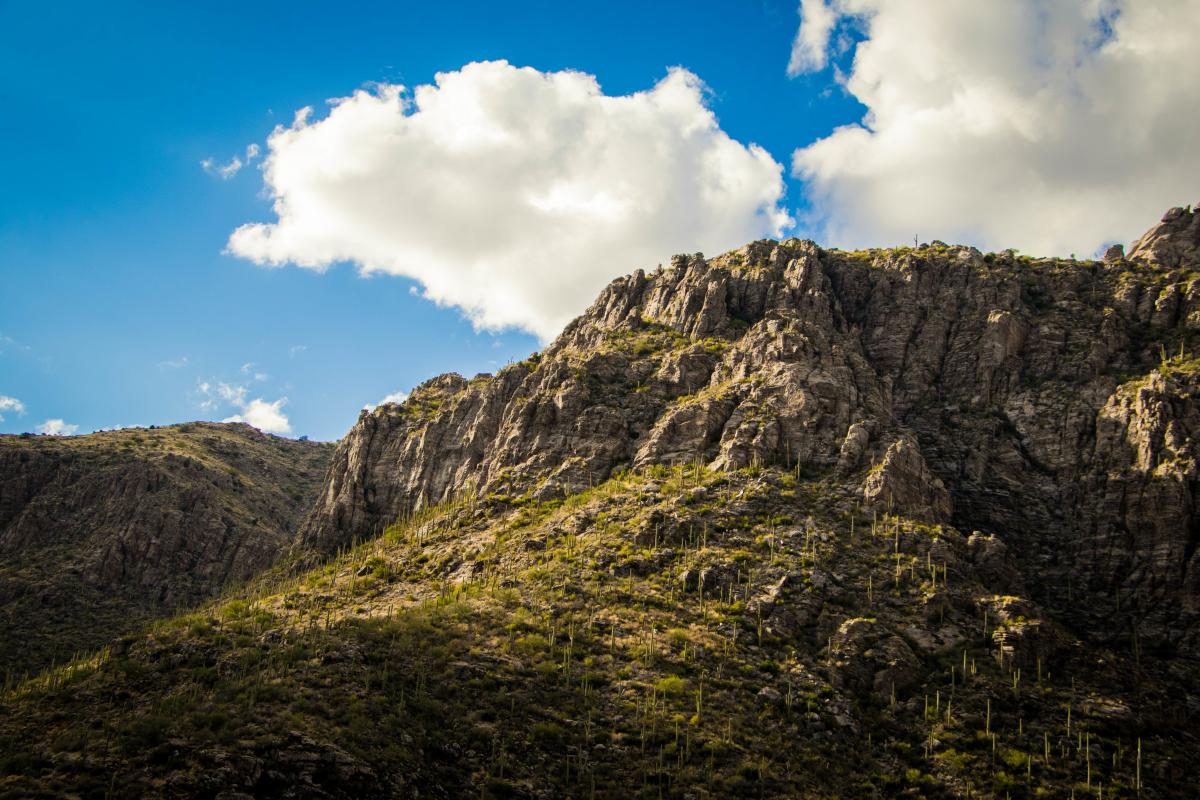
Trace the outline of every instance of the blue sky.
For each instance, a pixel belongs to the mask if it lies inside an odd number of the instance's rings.
[[[341,437],[362,406],[444,371],[489,371],[538,349],[538,340],[526,333],[477,334],[457,309],[436,306],[409,293],[410,280],[383,275],[363,280],[347,265],[320,275],[293,269],[265,269],[222,253],[230,232],[243,222],[270,217],[259,172],[248,168],[229,181],[216,180],[198,166],[205,157],[225,160],[265,137],[298,108],[347,94],[374,80],[416,85],[471,61],[499,58],[549,71],[570,68],[594,73],[609,95],[649,88],[677,63],[694,70],[715,92],[711,104],[731,137],[758,142],[782,159],[799,138],[810,139],[854,115],[845,99],[820,99],[810,87],[787,80],[784,69],[797,18],[793,4],[598,4],[573,10],[560,3],[533,4],[520,11],[493,4],[361,4],[350,14],[341,3],[185,4],[125,3],[6,4],[0,17],[0,101],[7,110],[0,135],[6,190],[0,197],[0,268],[5,289],[0,334],[8,338],[0,355],[0,394],[21,398],[26,415],[5,414],[2,431],[29,430],[46,418],[61,418],[86,430],[122,424],[161,424],[204,416],[197,381],[241,383],[246,362],[270,377],[259,389],[272,398],[285,394],[293,431],[319,438]],[[641,266],[614,264],[614,276]]]
[[[355,265],[339,258],[323,272],[289,266],[272,269],[227,252],[230,235],[243,224],[276,222],[260,158],[226,180],[200,166],[207,159],[222,165],[254,143],[266,157],[270,132],[308,105],[322,121],[328,100],[379,84],[423,85],[474,62],[499,60],[549,73],[571,70],[593,75],[606,96],[650,91],[678,65],[706,84],[705,103],[750,170],[749,144],[758,144],[778,166],[783,193],[766,205],[799,221],[774,232],[850,244],[891,239],[925,221],[901,219],[898,227],[850,228],[830,220],[886,218],[877,209],[894,198],[846,164],[872,163],[881,178],[912,185],[895,164],[920,162],[902,147],[911,103],[898,109],[864,83],[855,89],[855,45],[881,35],[888,16],[840,15],[824,34],[814,25],[799,39],[796,2],[529,4],[266,3],[1,3],[0,10],[0,348],[0,432],[21,432],[57,419],[81,432],[121,425],[147,425],[246,414],[253,399],[279,403],[291,434],[331,440],[344,434],[362,407],[444,371],[489,372],[538,348],[547,317],[522,324],[444,291],[442,306],[424,298],[414,275],[438,275],[436,258],[420,273],[385,264],[364,278]],[[837,127],[858,123],[869,108],[895,127],[870,131],[872,149],[847,160]],[[1146,209],[1134,227],[1186,198],[1163,179],[1134,193]],[[999,234],[968,221],[947,223],[951,234],[986,245]],[[830,55],[791,77],[787,70],[794,44]],[[1112,222],[1086,240],[1089,249],[1128,231]],[[984,64],[978,68],[1013,72],[1013,97],[1022,96],[1019,69]],[[604,266],[614,277],[650,263],[614,263]],[[752,227],[765,207],[755,200],[744,210]],[[925,84],[898,86],[925,103]],[[1069,19],[1054,36],[1080,37]],[[697,241],[712,226],[697,212]],[[795,163],[793,152],[826,141]],[[944,204],[930,199],[929,214],[945,214]],[[470,239],[477,223],[453,233]],[[493,323],[479,331],[468,315]],[[1003,138],[983,143],[1002,151]],[[1110,194],[1112,185],[1084,186]]]

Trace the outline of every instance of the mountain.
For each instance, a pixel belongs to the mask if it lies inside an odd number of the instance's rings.
[[[125,429],[74,437],[0,436],[0,679],[68,660],[73,654],[97,648],[153,619],[194,605],[266,569],[287,549],[318,489],[333,446],[267,436],[244,424],[191,423],[164,427]]]
[[[943,245],[860,252],[825,251],[810,242],[757,242],[717,258],[677,257],[669,270],[618,279],[544,352],[491,376],[441,376],[417,388],[407,402],[366,411],[338,447],[320,502],[301,530],[302,545],[327,551],[378,531],[408,511],[468,493],[549,499],[568,496],[606,479],[616,467],[700,462],[720,472],[756,465],[847,476],[891,453],[906,465],[923,495],[907,512],[917,518],[995,534],[1008,544],[1041,600],[1092,638],[1197,654],[1200,581],[1195,485],[1196,379],[1190,344],[1200,327],[1200,283],[1195,283],[1200,213],[1175,209],[1133,247],[1139,261],[1080,262],[997,254]]]
[[[941,244],[847,252],[796,240],[760,241],[718,257],[677,256],[667,269],[619,278],[543,352],[492,375],[436,377],[403,402],[366,411],[339,445],[283,563],[234,591],[20,682],[9,681],[0,702],[0,796],[309,797],[1193,797],[1200,787],[1197,472],[1200,211],[1173,209],[1129,251],[1111,247],[1102,261],[1046,259]]]

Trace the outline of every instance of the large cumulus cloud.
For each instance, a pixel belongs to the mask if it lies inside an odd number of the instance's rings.
[[[502,62],[471,63],[411,92],[399,85],[381,85],[332,102],[328,115],[314,122],[309,108],[271,135],[263,168],[277,220],[238,227],[229,240],[229,251],[264,265],[292,264],[320,270],[338,261],[354,262],[363,273],[388,273],[416,279],[432,301],[461,308],[479,327],[516,326],[548,339],[586,306],[608,280],[635,268],[652,266],[677,251],[718,251],[766,234],[776,235],[790,222],[780,204],[784,191],[781,166],[758,146],[741,144],[724,133],[706,102],[706,88],[695,75],[678,67],[649,90],[623,96],[606,96],[593,76],[571,71],[547,73]]]
[[[1200,30],[1200,3],[1190,0],[1014,0],[979,3],[954,0],[804,0],[791,72],[825,68],[827,56],[852,47],[853,64],[834,68],[834,75],[868,110],[861,124],[848,125],[793,153],[793,174],[804,180],[815,217],[808,222],[832,243],[846,246],[893,244],[919,237],[969,241],[991,248],[1016,247],[1033,253],[1089,255],[1107,241],[1127,241],[1139,235],[1167,207],[1200,199],[1200,158],[1196,147],[1200,118],[1200,71],[1196,67],[1196,32]]]

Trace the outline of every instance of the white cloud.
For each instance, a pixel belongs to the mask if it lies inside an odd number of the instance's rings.
[[[198,381],[197,388],[202,397],[199,403],[200,408],[206,411],[214,409],[218,404],[218,399],[213,396],[211,383],[204,381]]]
[[[838,19],[838,12],[824,0],[801,0],[799,11],[801,18],[801,23],[793,43],[787,69],[788,76],[794,76],[810,71],[820,70],[826,66],[830,37]]]
[[[269,375],[266,373],[261,371],[255,370],[255,362],[246,362],[239,370],[244,374],[251,375],[254,380],[262,382],[269,379]]]
[[[188,356],[181,356],[181,357],[160,362],[158,366],[160,367],[172,369],[179,369],[185,367],[189,362]]]
[[[11,350],[24,351],[31,351],[31,347],[20,342],[8,335],[0,334],[0,356]]]
[[[363,408],[368,411],[372,410],[380,405],[391,403],[396,404],[402,404],[408,397],[410,393],[402,391],[398,391],[389,394],[384,397],[376,404],[366,404]]]
[[[278,126],[270,137],[263,169],[278,221],[240,226],[229,239],[230,252],[266,265],[293,264],[322,271],[336,261],[354,261],[363,274],[380,272],[406,276],[421,282],[426,298],[463,309],[479,328],[517,326],[549,339],[587,305],[610,278],[639,267],[652,267],[676,251],[719,251],[764,234],[777,235],[790,221],[779,205],[783,194],[782,169],[763,149],[729,139],[706,104],[706,89],[697,76],[677,67],[650,90],[624,96],[605,96],[593,76],[576,72],[545,73],[500,62],[466,64],[409,93],[403,86],[383,85],[334,101],[326,119],[311,121],[311,109],[301,109],[291,127]]]
[[[293,345],[288,349],[289,358],[293,358],[307,351],[307,345]]]
[[[245,386],[227,384],[223,382],[219,382],[216,388],[217,393],[220,398],[234,405],[241,406],[246,405],[246,396],[247,390]]]
[[[4,395],[0,395],[0,412],[8,411],[21,415],[25,414],[26,409],[24,404],[19,399]],[[0,413],[0,422],[5,420],[4,416]]]
[[[256,398],[244,403],[240,403],[241,413],[222,420],[224,422],[243,422],[251,425],[266,433],[285,434],[291,432],[290,422],[287,416],[282,410],[282,406],[287,403],[287,398],[283,397],[270,403],[262,398]]]
[[[288,417],[282,409],[289,402],[286,396],[272,402],[260,397],[250,399],[247,387],[223,382],[218,382],[215,386],[208,382],[202,381],[198,383],[199,391],[203,398],[199,404],[200,408],[206,411],[210,411],[223,404],[232,406],[241,412],[222,419],[223,422],[245,422],[267,433],[286,434],[292,431]],[[245,366],[253,368],[252,363]]]
[[[78,429],[78,425],[66,423],[63,419],[48,419],[36,427],[36,432],[43,434],[63,436],[69,436],[74,434]]]
[[[213,158],[207,158],[201,161],[200,163],[205,172],[218,177],[224,180],[228,180],[236,175],[244,165],[240,157],[234,156],[231,160],[223,164],[215,162]]]
[[[869,109],[862,124],[846,126],[793,154],[793,173],[804,179],[816,216],[810,221],[829,243],[842,246],[892,244],[919,237],[972,242],[988,248],[1015,247],[1038,254],[1092,254],[1105,242],[1131,240],[1156,221],[1165,208],[1194,201],[1200,181],[1200,158],[1196,158],[1196,132],[1200,125],[1200,76],[1195,63],[1195,32],[1200,29],[1200,4],[1190,0],[1079,0],[972,3],[907,0],[831,0],[837,15],[853,17],[864,31],[844,87]],[[822,58],[800,62],[817,69]]]
[[[245,160],[236,155],[223,164],[215,161],[212,157],[203,159],[200,163],[205,172],[218,177],[224,180],[228,180],[235,176],[241,169],[254,161],[260,155],[260,148],[258,144],[252,143],[245,148]]]

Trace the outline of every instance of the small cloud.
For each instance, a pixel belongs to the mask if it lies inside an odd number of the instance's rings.
[[[823,70],[827,63],[827,55],[831,34],[838,20],[839,13],[823,0],[801,0],[799,11],[801,23],[792,45],[787,71],[788,77],[795,77],[803,73]]]
[[[380,402],[380,404],[392,403],[395,404],[400,404],[406,401],[409,395],[407,392],[399,391],[386,395]]]
[[[189,362],[188,356],[182,356],[174,359],[169,359],[161,362],[157,365],[161,368],[178,369],[185,367]]]
[[[371,411],[381,405],[388,404],[401,404],[408,398],[409,393],[401,391],[397,391],[387,395],[377,403],[364,405],[364,410]]]
[[[240,367],[240,372],[247,375],[252,375],[254,380],[262,382],[268,380],[270,376],[266,373],[261,371],[255,371],[255,362],[247,362]]]
[[[32,349],[30,346],[18,341],[11,336],[0,334],[0,356],[11,350],[24,351],[29,351]]]
[[[246,386],[219,382],[214,386],[207,381],[198,382],[198,389],[204,397],[200,404],[200,408],[206,411],[211,411],[223,403],[234,406],[240,413],[224,418],[223,422],[240,422],[249,424],[267,433],[286,434],[291,432],[290,421],[281,408],[288,403],[286,396],[272,402],[261,398],[248,398],[248,390]],[[259,380],[265,380],[267,376],[259,372],[254,377]],[[243,371],[253,368],[253,363],[244,366]]]
[[[8,411],[13,412],[19,415],[23,415],[26,410],[25,406],[19,399],[4,395],[0,395],[0,412]],[[4,415],[0,413],[0,421],[4,421]]]
[[[247,390],[244,386],[232,385],[222,382],[217,385],[217,394],[226,401],[235,405],[244,405]]]
[[[196,385],[203,398],[200,403],[200,409],[211,410],[217,407],[221,401],[237,406],[244,404],[247,391],[244,386],[227,384],[219,381],[215,386],[207,381],[201,381]]]
[[[78,425],[66,423],[63,419],[57,418],[55,419],[48,419],[44,422],[36,427],[36,431],[41,434],[60,436],[69,436],[74,434],[78,429]]]
[[[294,345],[290,347],[288,353],[290,358],[293,358],[300,354],[304,353],[307,349],[307,345]]]
[[[197,388],[199,392],[203,397],[199,404],[200,408],[204,410],[211,410],[217,405],[217,401],[211,394],[211,384],[206,381],[198,381]]]
[[[233,177],[240,171],[244,164],[240,158],[235,155],[229,162],[222,164],[217,163],[211,158],[204,159],[200,163],[205,172],[211,175],[217,176],[223,180],[227,180]]]
[[[245,148],[245,160],[235,155],[229,161],[222,164],[210,157],[203,159],[200,163],[205,172],[218,177],[224,180],[228,180],[235,176],[243,167],[248,165],[260,155],[260,148],[258,144],[252,143]]]
[[[281,408],[288,402],[286,396],[272,402],[267,401],[261,398],[255,398],[241,405],[242,413],[225,418],[222,422],[235,423],[246,423],[267,433],[286,434],[291,432],[290,421]]]

